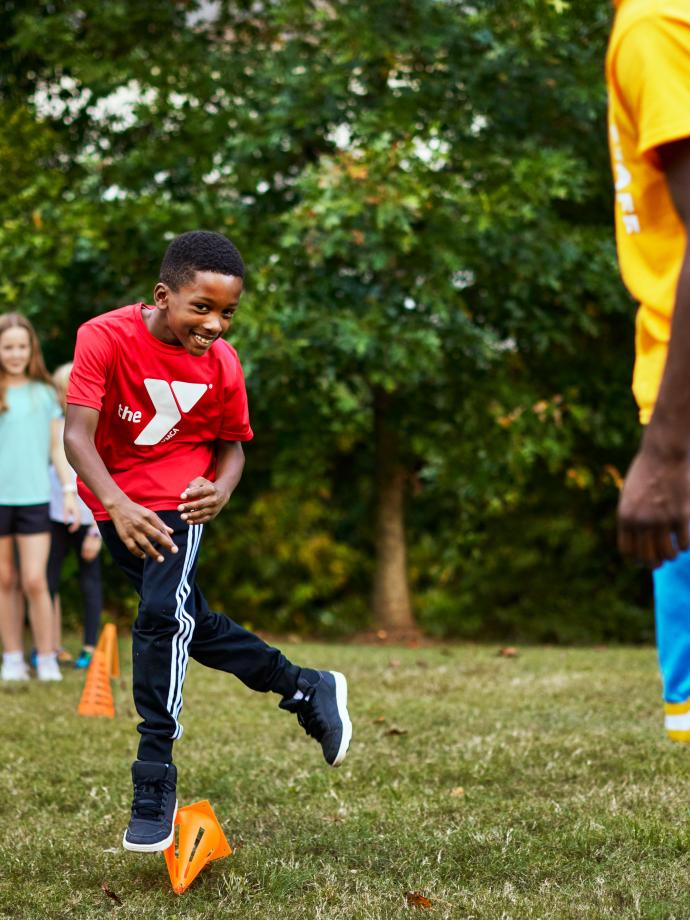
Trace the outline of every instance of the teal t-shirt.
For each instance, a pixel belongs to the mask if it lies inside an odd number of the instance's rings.
[[[31,381],[16,387],[8,387],[6,393],[8,409],[0,414],[0,505],[28,505],[49,502],[50,498],[49,466],[50,460],[51,426],[52,420],[59,418],[61,413],[56,394],[52,387],[42,382]]]

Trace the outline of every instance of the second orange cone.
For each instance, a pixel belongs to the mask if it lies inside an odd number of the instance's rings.
[[[94,653],[86,675],[86,680],[78,708],[78,714],[85,716],[105,716],[113,719],[115,713],[108,666],[104,653],[97,649]]]
[[[111,623],[104,625],[96,648],[104,654],[110,677],[115,678],[120,677],[119,654],[116,627]]]

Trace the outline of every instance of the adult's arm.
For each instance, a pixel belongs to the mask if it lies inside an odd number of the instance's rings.
[[[690,546],[690,244],[687,243],[678,281],[667,358],[654,412],[642,438],[639,450],[627,474],[618,509],[618,539],[620,550],[624,555],[649,566],[656,566]],[[658,152],[674,205],[690,239],[690,137],[659,147]]]
[[[73,477],[66,458],[63,443],[63,426],[60,419],[53,419],[51,423],[50,442],[50,453],[52,462],[63,490],[63,516],[65,523],[70,522],[67,529],[71,532],[78,530],[81,522],[79,506],[76,500],[76,489],[73,482]]]
[[[177,548],[170,536],[172,530],[152,511],[130,500],[113,480],[95,446],[95,436],[99,415],[98,410],[84,406],[68,404],[66,411],[64,441],[67,459],[90,490],[94,493],[110,516],[121,540],[134,555],[143,558],[147,555],[159,562],[164,561],[160,551],[161,546],[175,553]]]
[[[229,500],[241,477],[245,461],[242,445],[238,442],[219,440],[216,444],[216,476],[213,482],[199,476],[190,482],[181,496],[183,503],[178,506],[182,518],[189,524],[205,523],[215,518]]]

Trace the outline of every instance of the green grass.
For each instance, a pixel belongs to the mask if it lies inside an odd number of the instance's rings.
[[[329,769],[293,717],[276,709],[277,697],[253,694],[229,676],[190,665],[182,715],[186,735],[176,748],[179,803],[209,798],[229,839],[241,845],[233,856],[212,864],[181,897],[172,894],[162,856],[129,854],[119,847],[130,801],[129,769],[137,738],[128,680],[115,684],[116,720],[82,718],[74,714],[84,675],[67,671],[64,683],[0,689],[0,916],[16,918],[234,918],[312,920],[406,917],[405,892],[422,891],[433,903],[421,916],[492,920],[530,918],[685,920],[690,916],[690,750],[664,740],[654,650],[524,649],[516,660],[497,657],[495,647],[467,646],[418,650],[308,644],[287,646],[289,656],[303,664],[344,669],[348,676],[355,735],[348,759],[339,770]],[[123,903],[117,906],[100,888],[104,881]]]

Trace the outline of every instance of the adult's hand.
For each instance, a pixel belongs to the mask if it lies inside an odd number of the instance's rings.
[[[175,554],[178,550],[170,535],[174,531],[164,523],[155,512],[127,499],[110,510],[110,515],[120,538],[131,553],[139,558],[143,558],[147,555],[159,563],[164,562],[161,547]]]
[[[81,523],[80,512],[76,496],[76,492],[68,491],[63,494],[63,517],[68,529],[70,533],[76,532],[79,528]]]
[[[627,474],[618,507],[618,546],[623,555],[643,565],[655,567],[667,560],[675,558],[678,552],[690,548],[690,464],[687,456],[664,456],[642,445]]]
[[[100,534],[97,532],[87,532],[82,542],[81,553],[81,557],[88,562],[93,561],[98,555],[102,546],[102,540]]]

